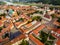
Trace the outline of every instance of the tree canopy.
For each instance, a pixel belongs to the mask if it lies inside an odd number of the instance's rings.
[[[37,3],[41,2],[45,4],[51,4],[56,5],[60,5],[60,0],[34,0],[32,1],[30,0],[30,2],[37,2]]]
[[[7,3],[0,1],[0,5],[5,5]]]
[[[29,42],[28,41],[23,39],[21,43],[21,44],[18,45],[29,45]]]

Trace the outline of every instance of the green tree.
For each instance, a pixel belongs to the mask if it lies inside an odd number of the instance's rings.
[[[7,15],[4,13],[2,14],[0,14],[0,18],[1,16],[5,17]]]
[[[60,26],[57,26],[57,28],[60,28]]]
[[[1,26],[0,29],[0,33],[2,29],[2,28]]]
[[[57,21],[60,23],[60,16]]]
[[[56,17],[55,14],[51,14],[52,18],[52,19]]]
[[[0,1],[0,5],[5,5],[7,3]]]
[[[39,34],[41,34],[37,37],[33,35],[33,36],[39,40],[43,43],[45,44],[43,45],[53,45],[54,42],[56,38],[52,36],[50,32],[46,33],[44,31],[40,31]]]
[[[22,19],[21,17],[20,19],[15,22],[21,21],[24,21],[23,17]]]
[[[18,45],[29,45],[29,42],[23,39],[21,43],[21,44]]]
[[[50,10],[53,10],[55,8],[51,7],[50,6]]]
[[[34,20],[41,21],[43,19],[39,16],[36,16],[32,17],[33,22]]]
[[[29,0],[29,2],[38,2],[36,3],[41,2],[45,4],[51,4],[56,5],[60,5],[60,0]]]
[[[38,12],[41,14],[43,14],[43,11]]]

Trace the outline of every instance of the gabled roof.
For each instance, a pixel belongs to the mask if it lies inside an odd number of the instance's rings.
[[[40,26],[34,30],[33,29],[33,33],[37,35],[39,31],[43,29],[45,26],[46,25],[42,25]]]
[[[17,27],[21,24],[23,23],[21,22],[15,22],[16,27]]]
[[[37,45],[45,45],[37,39],[31,34],[29,34],[29,36],[30,40],[31,40]]]

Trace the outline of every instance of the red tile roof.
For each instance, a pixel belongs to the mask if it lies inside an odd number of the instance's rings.
[[[1,27],[3,23],[1,22],[3,21],[0,21],[0,25]]]
[[[24,25],[28,28],[32,26],[32,23],[30,23],[28,24]]]
[[[33,29],[33,33],[35,33],[37,35],[39,31],[43,29],[45,26],[46,25],[42,25],[40,26],[34,30]]]
[[[53,25],[54,24],[58,26],[60,25],[59,21],[58,23],[57,21],[58,20],[54,21]]]
[[[59,33],[60,35],[60,29],[57,29],[57,33]]]
[[[35,44],[40,45],[45,45],[33,36],[30,34],[29,37]]]
[[[60,39],[58,39],[56,43],[58,44],[56,45],[60,45]]]
[[[15,25],[18,26],[24,22],[16,22]]]
[[[19,40],[26,38],[24,34],[23,34],[19,36],[9,42],[3,45],[9,45],[7,44],[11,45],[17,42],[17,41],[21,41]]]

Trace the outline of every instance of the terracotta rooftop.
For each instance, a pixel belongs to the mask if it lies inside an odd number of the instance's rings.
[[[32,26],[32,23],[30,23],[28,24],[24,25],[28,28]]]
[[[58,44],[56,45],[60,45],[60,39],[58,39],[56,43]]]
[[[43,29],[45,26],[46,25],[42,25],[40,26],[34,30],[33,29],[33,33],[35,33],[37,35],[39,31]]]
[[[15,22],[15,25],[18,26],[23,23],[21,22]]]
[[[17,41],[21,41],[19,40],[26,38],[24,34],[21,35],[12,40],[5,44],[3,45],[9,45],[7,44],[11,45],[17,42]]]
[[[30,40],[31,40],[37,45],[45,45],[33,36],[34,35],[29,34],[29,36]]]
[[[58,20],[54,21],[53,25],[54,24],[58,26],[60,25],[59,21],[58,23],[57,21]]]
[[[0,26],[4,25],[3,24],[2,20],[1,22],[0,20]]]
[[[57,32],[59,35],[60,33],[60,29],[57,29],[56,33]]]

